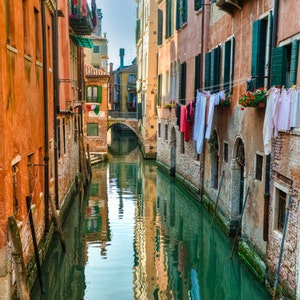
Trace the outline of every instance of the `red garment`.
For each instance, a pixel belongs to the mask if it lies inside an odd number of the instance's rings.
[[[189,142],[190,138],[190,124],[188,120],[188,113],[189,105],[187,106],[183,106],[183,104],[180,108],[180,132],[183,132],[184,134],[185,142]]]

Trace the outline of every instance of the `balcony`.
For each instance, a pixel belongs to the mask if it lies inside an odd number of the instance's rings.
[[[93,23],[93,16],[91,11],[89,8],[88,4],[79,6],[75,5],[73,1],[69,1],[70,9],[69,23],[75,35],[90,35],[92,32],[94,28]]]
[[[216,6],[220,9],[232,15],[234,10],[237,9],[235,8],[241,9],[238,2],[240,2],[237,0],[216,0]]]

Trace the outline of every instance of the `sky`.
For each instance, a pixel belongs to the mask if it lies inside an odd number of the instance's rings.
[[[96,0],[97,8],[102,10],[103,17],[102,22],[102,34],[107,33],[106,37],[108,40],[108,49],[109,63],[113,63],[113,69],[117,69],[120,65],[119,48],[125,48],[124,65],[131,65],[133,60],[136,56],[135,38],[136,16],[136,0]]]

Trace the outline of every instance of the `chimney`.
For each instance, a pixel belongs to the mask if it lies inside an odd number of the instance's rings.
[[[110,69],[108,70],[110,70],[110,74],[112,74],[113,70],[113,63],[108,64],[110,65]]]
[[[124,66],[124,61],[125,49],[124,48],[120,48],[119,52],[120,60],[120,68],[121,70]]]

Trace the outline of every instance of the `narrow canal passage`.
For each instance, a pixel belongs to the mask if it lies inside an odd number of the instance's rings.
[[[206,300],[271,299],[270,295],[241,262],[236,255],[229,259],[233,241],[221,232],[217,224],[211,225],[211,217],[203,207],[187,191],[158,168],[154,161],[144,161],[138,149],[136,148],[126,154],[114,154],[109,156],[109,161],[93,168],[92,182],[86,195],[80,194],[76,197],[64,225],[67,252],[63,254],[57,236],[51,245],[47,259],[43,267],[42,277],[44,285],[45,293],[41,294],[38,279],[32,291],[32,299],[55,299],[118,300],[179,299]]]

